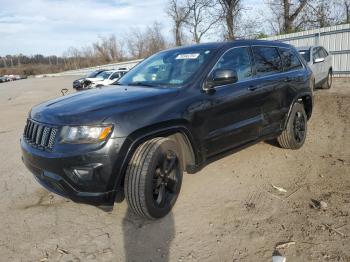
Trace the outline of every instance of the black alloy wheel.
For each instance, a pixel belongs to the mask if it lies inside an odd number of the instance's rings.
[[[125,196],[129,206],[136,214],[149,219],[155,219],[163,217],[170,212],[174,205],[180,192],[182,181],[183,171],[182,160],[179,145],[173,140],[168,138],[158,137],[147,141],[140,145],[134,153],[132,158],[129,163],[126,173],[124,185]]]
[[[177,197],[176,193],[180,178],[180,173],[181,173],[180,169],[179,162],[177,155],[171,151],[167,151],[159,160],[158,165],[154,173],[153,180],[153,197],[156,205],[161,208],[165,206],[170,204],[175,197]]]
[[[298,111],[296,114],[295,113],[293,125],[294,129],[294,136],[297,143],[301,143],[305,138],[305,125],[306,121],[307,121],[302,113]]]

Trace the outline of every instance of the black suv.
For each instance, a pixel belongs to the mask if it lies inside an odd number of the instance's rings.
[[[152,219],[163,217],[170,211],[175,203],[181,187],[183,172],[194,173],[221,155],[232,152],[263,140],[277,139],[282,148],[299,149],[305,141],[308,120],[311,116],[313,103],[312,88],[313,74],[293,46],[277,42],[240,40],[231,42],[202,44],[163,51],[148,58],[135,67],[114,86],[81,92],[51,100],[33,107],[28,117],[21,142],[24,163],[42,185],[52,191],[76,201],[103,206],[113,206],[114,202],[125,197],[132,210],[141,216]]]

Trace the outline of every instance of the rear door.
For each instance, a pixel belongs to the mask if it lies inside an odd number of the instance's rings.
[[[283,120],[289,109],[291,103],[294,98],[293,94],[295,89],[308,85],[309,80],[307,74],[305,74],[305,70],[303,65],[299,58],[297,51],[291,48],[279,48],[280,53],[283,63],[284,72],[283,75],[283,79],[284,85],[280,85],[276,90],[279,97],[280,105],[279,109],[280,113],[279,122]]]
[[[256,79],[259,83],[258,88],[254,91],[261,95],[259,97],[261,120],[262,124],[261,125],[259,136],[265,136],[277,132],[279,129],[280,120],[282,116],[281,110],[281,100],[280,91],[286,89],[286,84],[283,72],[282,61],[278,50],[276,47],[264,46],[253,46],[253,51],[256,70]]]

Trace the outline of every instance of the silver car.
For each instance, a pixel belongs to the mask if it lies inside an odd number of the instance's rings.
[[[332,56],[328,53],[324,47],[320,46],[309,46],[307,47],[301,47],[297,48],[302,57],[306,60],[314,75],[315,79],[315,84],[314,82],[315,87],[324,88],[322,89],[327,89],[331,88],[332,84],[333,71],[332,66]]]

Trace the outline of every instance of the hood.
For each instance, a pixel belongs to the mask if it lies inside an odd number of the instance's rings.
[[[97,78],[85,78],[85,79],[90,81],[93,82],[100,82],[105,80],[107,79]]]
[[[68,125],[91,124],[100,123],[105,119],[113,115],[120,113],[124,113],[128,111],[143,107],[151,103],[154,105],[158,99],[159,103],[167,101],[176,95],[179,89],[173,88],[161,88],[126,86],[109,86],[99,89],[93,89],[82,92],[78,92],[71,95],[63,96],[43,103],[33,107],[30,114],[30,118],[40,122],[56,125]]]
[[[80,82],[86,78],[80,78],[75,80],[73,81],[75,82]]]

